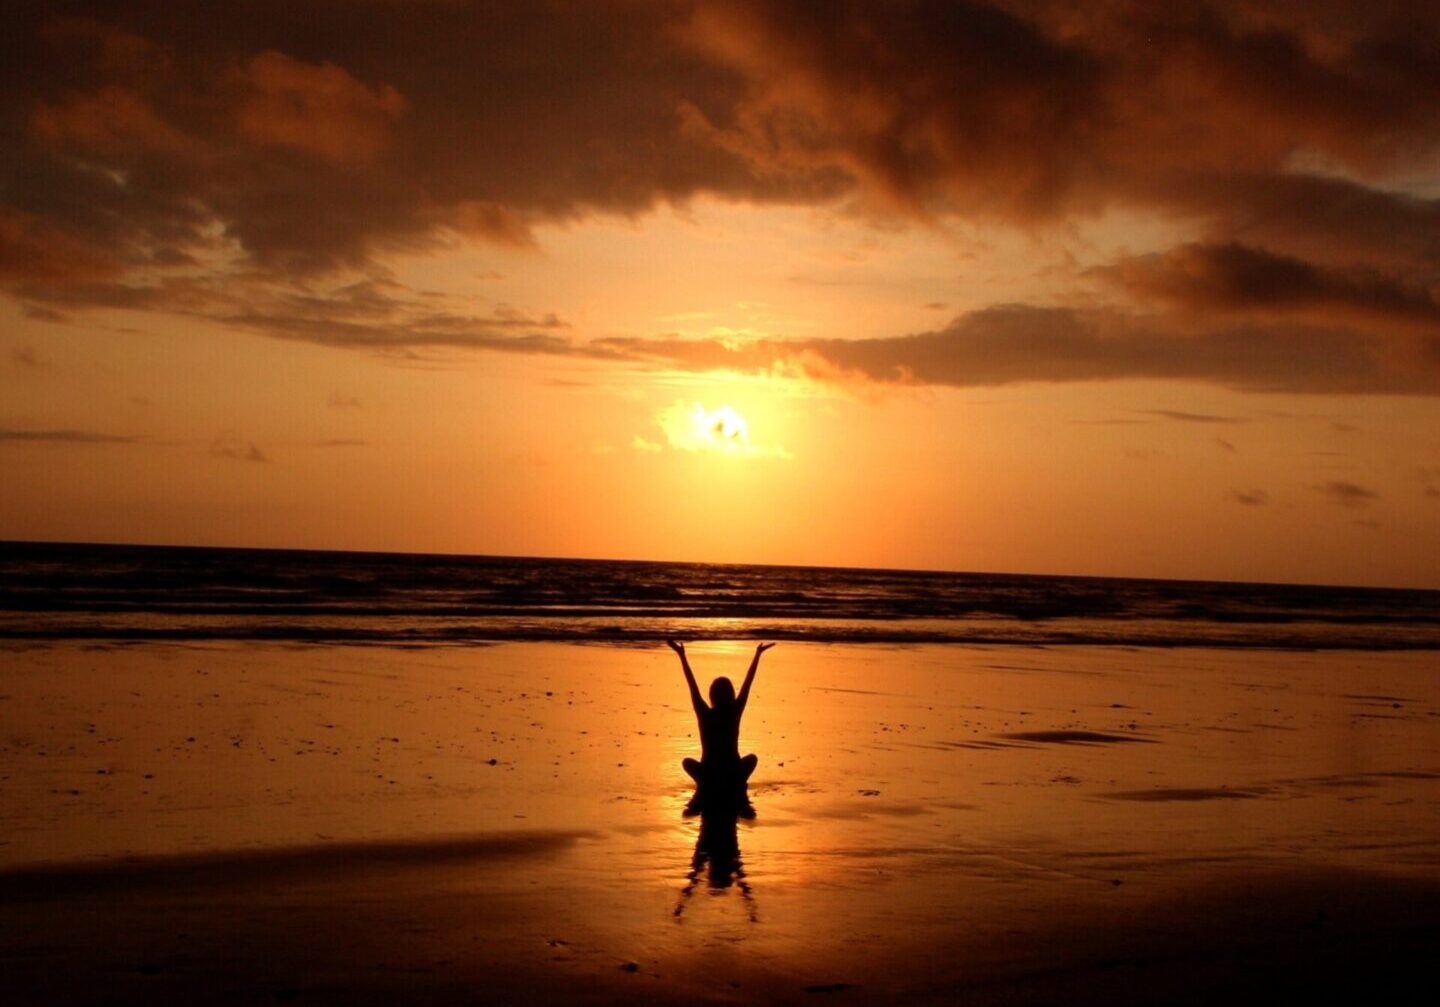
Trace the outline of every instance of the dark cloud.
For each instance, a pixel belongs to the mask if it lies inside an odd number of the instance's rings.
[[[0,442],[28,443],[77,444],[132,444],[140,442],[143,438],[133,435],[119,435],[93,431],[69,429],[46,429],[34,430],[7,428],[0,428]]]
[[[268,463],[271,459],[252,441],[245,440],[236,431],[221,431],[210,444],[209,452],[212,456],[247,462]]]
[[[1323,319],[1352,319],[1362,323],[1413,326],[1429,329],[1440,327],[1440,303],[1427,287],[1407,284],[1371,268],[1324,268],[1291,256],[1280,255],[1232,242],[1222,245],[1186,244],[1162,254],[1128,259],[1094,271],[1144,299],[1161,301],[1190,312],[1306,315]]]
[[[919,213],[959,213],[1035,221],[1120,203],[1170,209],[1197,216],[1228,238],[1248,231],[1294,242],[1343,241],[1347,224],[1361,224],[1382,243],[1398,231],[1434,250],[1434,202],[1389,197],[1381,191],[1296,169],[1297,152],[1365,177],[1426,152],[1440,135],[1440,109],[1424,99],[1440,82],[1440,42],[1432,19],[1405,15],[1385,5],[1336,11],[1285,3],[1160,5],[1139,0],[1081,5],[1061,2],[964,3],[951,0],[888,3],[754,0],[700,5],[697,34],[704,51],[741,70],[747,85],[726,135],[732,149],[761,152],[769,165],[840,163],[859,184]]]
[[[958,387],[995,386],[1024,382],[1100,381],[1137,378],[1200,381],[1248,391],[1303,393],[1383,393],[1440,394],[1440,373],[1414,369],[1393,362],[1384,343],[1344,330],[1297,326],[1238,324],[1198,334],[1170,330],[1163,322],[1117,313],[1007,306],[963,314],[944,329],[891,338],[863,339],[758,340],[743,344],[714,340],[609,338],[592,343],[593,350],[683,369],[797,372],[815,377]]]
[[[1167,188],[1164,201],[1182,212],[1204,218],[1213,242],[1237,240],[1298,256],[1349,265],[1372,263],[1382,268],[1399,270],[1402,275],[1433,269],[1440,263],[1440,242],[1436,229],[1440,224],[1440,200],[1370,187],[1354,180],[1280,170],[1267,173],[1249,172],[1178,175]]]
[[[330,317],[310,317],[259,312],[247,312],[226,316],[225,323],[276,338],[296,340],[343,348],[379,349],[425,346],[439,346],[531,354],[569,354],[575,351],[569,339],[541,333],[513,334],[513,320],[491,316],[455,316],[436,314],[392,321],[376,320],[361,321]]]
[[[1002,308],[934,334],[803,346],[809,362],[883,381],[915,379],[953,385],[1149,376],[1291,391],[1435,391],[1440,379],[1440,308],[1432,294],[1440,267],[1440,201],[1395,190],[1393,177],[1416,168],[1440,141],[1440,29],[1432,12],[1402,4],[1199,3],[917,0],[684,0],[504,3],[201,2],[20,0],[9,7],[0,53],[0,287],[46,318],[100,307],[189,312],[282,338],[367,349],[434,345],[555,354],[582,352],[541,315],[519,322],[498,312],[370,311],[338,279],[370,281],[386,253],[438,251],[473,239],[521,249],[535,246],[535,226],[604,214],[633,215],[705,194],[748,203],[823,204],[906,221],[975,219],[1036,230],[1119,207],[1184,222],[1200,240],[1100,270],[1132,302],[1171,313],[1165,325],[1109,313],[1110,322],[1006,320]],[[719,347],[649,347],[694,367],[727,356]],[[793,352],[759,347],[745,359]]]
[[[1197,413],[1164,409],[1135,410],[1137,412],[1157,416],[1178,422],[1212,424],[1233,424],[1249,422],[1246,419],[1239,417]]]
[[[1346,507],[1358,507],[1368,505],[1379,498],[1379,494],[1361,485],[1346,481],[1332,481],[1312,488],[1324,495],[1334,504]]]
[[[727,122],[706,121],[718,142],[775,171],[834,165],[873,196],[916,214],[958,212],[1035,219],[1050,217],[1073,201],[1087,168],[1079,154],[1093,147],[1095,134],[1106,129],[1108,68],[1104,56],[1061,39],[1044,24],[995,5],[954,2],[872,4],[849,2],[818,4],[795,1],[701,4],[690,34],[697,47],[721,63],[738,68],[746,84]]]
[[[1226,439],[1217,437],[1215,440],[1216,444],[1224,451],[1231,454],[1238,453],[1238,448],[1234,443]]]
[[[1227,492],[1226,499],[1231,502],[1250,507],[1263,506],[1269,503],[1269,494],[1263,489],[1237,490]]]
[[[254,276],[226,277],[164,277],[151,283],[98,282],[63,287],[23,288],[26,295],[74,309],[102,307],[161,311],[190,316],[271,337],[345,348],[384,350],[411,347],[439,346],[524,353],[575,353],[569,340],[554,334],[570,326],[552,313],[531,314],[507,305],[422,295],[384,276],[330,284],[314,281],[299,285]]]
[[[0,218],[0,274],[33,283],[103,279],[164,258],[195,257],[232,243],[259,267],[291,275],[359,266],[385,250],[438,248],[456,235],[525,246],[533,220],[568,220],[593,210],[631,214],[705,191],[763,200],[811,201],[836,195],[847,183],[833,165],[770,174],[694,127],[698,120],[725,119],[744,87],[735,70],[699,56],[676,34],[688,18],[688,4],[627,2],[502,4],[376,2],[359,11],[346,3],[316,0],[299,19],[292,4],[268,0],[239,5],[122,3],[21,4],[9,27],[3,80],[12,97],[0,106],[9,151],[0,163],[8,212]]]

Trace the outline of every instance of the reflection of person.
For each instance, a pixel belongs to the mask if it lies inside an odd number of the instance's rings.
[[[681,919],[689,900],[700,883],[701,875],[706,875],[707,887],[714,894],[735,886],[746,903],[747,913],[751,922],[758,922],[754,899],[741,858],[737,832],[737,813],[722,811],[702,814],[695,849],[685,884],[681,889],[673,914],[677,921]]]
[[[682,644],[671,639],[668,644],[679,656],[698,722],[702,746],[701,761],[686,758],[682,763],[685,770],[698,785],[743,787],[757,765],[757,756],[753,754],[741,758],[738,751],[738,737],[740,722],[762,654],[775,644],[759,644],[737,698],[731,680],[725,677],[716,678],[709,689],[710,704],[706,704],[701,695]]]

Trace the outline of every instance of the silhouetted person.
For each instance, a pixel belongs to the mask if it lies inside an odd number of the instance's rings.
[[[685,758],[682,764],[687,774],[697,783],[697,798],[743,797],[746,784],[758,761],[754,753],[741,758],[738,751],[739,726],[762,654],[775,644],[759,644],[738,696],[731,681],[725,677],[715,679],[710,688],[710,705],[703,700],[682,644],[670,639],[667,643],[679,656],[697,718],[702,746],[701,760]]]

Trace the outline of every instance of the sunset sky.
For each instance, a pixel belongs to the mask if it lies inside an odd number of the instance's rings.
[[[0,49],[0,538],[456,552],[1440,586],[1440,16],[1431,4],[1310,0],[1222,5],[1109,2],[678,2],[468,3],[434,0],[75,4],[13,0]]]

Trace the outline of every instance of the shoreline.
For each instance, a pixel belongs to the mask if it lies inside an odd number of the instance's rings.
[[[1266,622],[1263,635],[1243,631],[1227,636],[1195,633],[1166,635],[1107,634],[1095,629],[1016,632],[1005,627],[988,633],[976,630],[975,620],[956,620],[967,628],[962,632],[873,630],[860,628],[849,633],[798,630],[758,622],[746,627],[670,624],[629,629],[573,625],[548,631],[533,628],[453,627],[448,620],[431,630],[321,626],[312,628],[296,624],[269,626],[174,626],[157,628],[97,626],[89,616],[77,617],[78,627],[5,626],[0,615],[0,650],[18,646],[75,643],[122,646],[175,644],[353,646],[405,649],[485,647],[503,644],[553,644],[654,649],[673,637],[704,643],[773,641],[802,645],[1074,648],[1094,647],[1168,650],[1185,649],[1307,653],[1314,652],[1425,652],[1440,650],[1440,626],[1430,633],[1413,636],[1390,634],[1385,637],[1305,634],[1284,636]],[[415,621],[395,616],[377,622]]]

